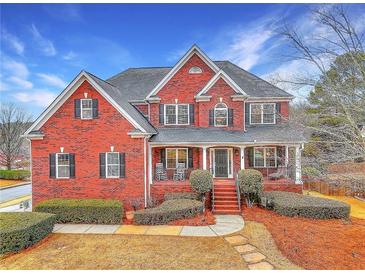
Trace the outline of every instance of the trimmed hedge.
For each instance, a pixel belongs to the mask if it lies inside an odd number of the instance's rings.
[[[279,214],[292,217],[294,216],[298,216],[317,219],[329,219],[334,218],[339,219],[344,218],[348,218],[350,213],[350,206],[347,204],[339,201],[316,197],[298,194],[297,193],[287,192],[274,191],[272,192],[265,192],[264,196],[267,200],[267,207],[273,210]]]
[[[211,173],[207,170],[204,170],[198,169],[192,171],[189,177],[189,181],[191,186],[193,190],[200,194],[204,194],[210,191],[211,191],[213,182],[213,177]]]
[[[187,199],[175,199],[163,202],[160,206],[153,208],[146,209],[135,212],[134,217],[134,221],[136,224],[151,225],[156,225],[165,224],[169,222],[174,220],[193,217],[199,214],[203,213],[204,207],[203,203],[199,201],[195,200]]]
[[[123,207],[121,202],[117,200],[99,199],[52,199],[40,203],[33,209],[38,212],[43,212],[56,214],[56,219],[58,223],[79,223],[102,224],[120,224],[123,216]]]
[[[243,169],[238,172],[238,180],[240,188],[240,192],[244,195],[247,204],[250,208],[256,202],[258,202],[261,194],[262,194],[263,190],[263,176],[261,172],[253,169]]]
[[[198,194],[193,192],[174,192],[172,193],[167,193],[164,195],[164,199],[165,201],[170,200],[183,199],[200,200],[200,198]]]
[[[13,180],[22,180],[26,179],[30,177],[30,171],[28,170],[0,170],[0,179]]]
[[[45,213],[23,212],[2,212],[0,215],[0,254],[19,251],[20,250],[31,246],[43,239],[52,232],[56,219],[55,215]]]

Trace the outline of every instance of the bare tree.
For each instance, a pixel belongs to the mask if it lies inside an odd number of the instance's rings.
[[[13,103],[6,103],[0,105],[0,129],[1,133],[0,140],[0,164],[5,167],[9,170],[11,169],[15,160],[24,153],[24,138],[20,136],[25,132],[25,131],[29,125],[30,120],[30,116],[24,111],[18,107]]]
[[[364,34],[358,33],[343,6],[337,5],[333,6],[325,6],[312,11],[312,15],[322,29],[321,33],[311,37],[300,34],[298,30],[288,25],[284,26],[281,33],[291,47],[291,58],[308,62],[314,66],[318,72],[316,77],[309,77],[305,75],[294,78],[276,80],[301,86],[306,85],[314,88],[309,97],[309,104],[305,111],[300,107],[300,114],[293,118],[291,123],[308,131],[311,137],[310,142],[305,148],[310,151],[305,155],[303,165],[313,168],[322,175],[326,175],[328,164],[365,159],[365,140],[362,135],[359,125],[365,124],[365,67]]]

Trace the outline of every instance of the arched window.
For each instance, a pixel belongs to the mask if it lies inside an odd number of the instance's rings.
[[[218,127],[228,126],[228,109],[226,104],[222,103],[217,103],[214,109],[214,125]]]
[[[202,73],[202,69],[200,67],[194,66],[189,69],[189,74],[198,74]]]

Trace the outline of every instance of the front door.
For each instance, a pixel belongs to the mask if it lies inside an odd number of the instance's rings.
[[[215,149],[215,169],[214,171],[215,177],[228,177],[228,153],[227,149]]]

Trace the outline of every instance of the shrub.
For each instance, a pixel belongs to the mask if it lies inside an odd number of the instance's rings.
[[[4,212],[0,214],[0,254],[11,252],[15,252],[31,246],[44,238],[52,232],[56,220],[55,215],[45,213],[23,212]]]
[[[240,186],[240,190],[241,192],[245,197],[247,206],[252,208],[252,206],[255,201],[258,202],[263,190],[263,178],[262,173],[258,171],[253,169],[244,169],[238,172],[238,181]]]
[[[197,169],[199,170],[193,170],[190,175],[189,179],[191,186],[193,190],[200,194],[204,194],[208,192],[212,189],[213,178],[211,173],[207,170],[203,170]]]
[[[345,218],[349,217],[350,210],[350,206],[347,204],[339,201],[316,197],[287,192],[274,191],[272,192],[265,192],[264,195],[267,200],[267,206],[272,209],[279,214],[292,217],[294,216],[298,216],[317,219]]]
[[[135,212],[134,217],[134,222],[137,224],[150,225],[154,225],[165,224],[171,221],[178,220],[176,219],[190,218],[202,213],[203,213],[204,209],[204,204],[199,201],[188,199],[174,199],[163,202],[160,206],[153,208],[146,209]]]
[[[33,209],[36,211],[56,214],[56,220],[60,223],[83,223],[106,224],[120,224],[123,213],[123,208],[122,203],[116,200],[92,199],[52,199],[40,203]]]
[[[317,169],[313,167],[307,166],[308,167],[303,167],[302,169],[302,173],[304,176],[313,177],[317,177],[321,175],[321,174],[320,170]]]
[[[168,200],[183,199],[200,200],[200,198],[198,194],[193,192],[175,192],[173,193],[166,193],[164,196],[164,200],[166,201]]]
[[[30,177],[30,171],[28,170],[0,170],[0,179],[13,180],[22,180],[26,179]]]

